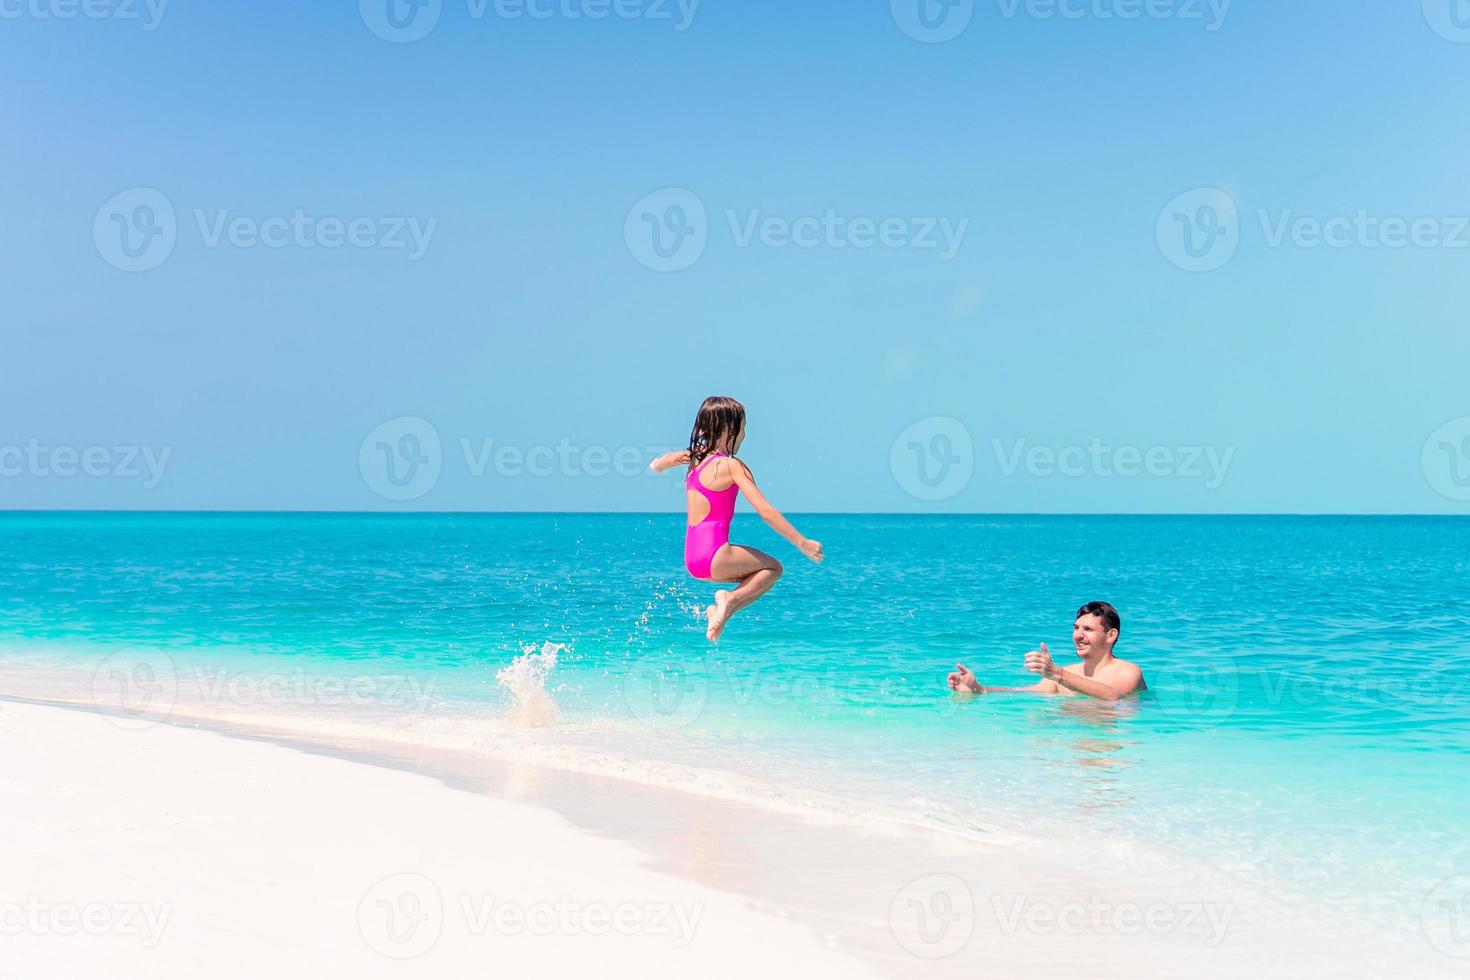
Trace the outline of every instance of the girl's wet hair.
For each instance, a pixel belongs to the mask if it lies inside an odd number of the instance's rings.
[[[699,464],[712,453],[723,447],[731,445],[744,426],[745,418],[745,407],[736,399],[725,396],[710,396],[704,400],[698,411],[690,436],[689,453],[691,469]]]

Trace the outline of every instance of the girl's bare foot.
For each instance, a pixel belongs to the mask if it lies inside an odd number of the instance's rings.
[[[707,608],[708,629],[706,633],[707,639],[713,642],[718,640],[732,613],[730,602],[734,592],[728,590],[721,590],[715,594],[715,603]]]

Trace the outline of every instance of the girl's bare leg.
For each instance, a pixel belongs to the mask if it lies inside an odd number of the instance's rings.
[[[782,575],[783,567],[777,559],[753,548],[727,543],[718,550],[711,562],[711,579],[719,582],[740,583],[736,589],[717,591],[714,604],[707,608],[708,627],[706,637],[712,641],[717,640],[733,614],[753,602],[771,588]]]

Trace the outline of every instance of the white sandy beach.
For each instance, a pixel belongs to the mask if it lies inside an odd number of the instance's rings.
[[[1454,976],[1454,961],[1276,896],[1234,889],[1227,875],[1169,865],[1153,855],[1099,855],[1092,861],[1007,838],[979,842],[863,826],[545,765],[515,765],[456,752],[290,737],[234,719],[223,725],[174,709],[165,723],[145,727],[89,709],[0,700],[0,733],[7,761],[0,784],[0,978],[146,977],[667,976],[1179,977]]]
[[[548,810],[454,790],[431,778],[168,725],[126,732],[96,713],[9,703],[0,706],[0,732],[8,760],[0,784],[0,880],[0,975],[29,978],[121,977],[686,976],[744,977],[764,973],[869,976],[862,964],[823,948],[806,929],[751,910],[740,898],[647,869],[632,847],[576,830]]]

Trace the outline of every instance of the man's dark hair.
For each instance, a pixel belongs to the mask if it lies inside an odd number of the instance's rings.
[[[1120,617],[1115,607],[1109,603],[1101,601],[1093,601],[1085,604],[1079,609],[1075,618],[1080,618],[1085,615],[1094,615],[1099,616],[1103,619],[1106,629],[1117,630],[1121,633],[1121,622]]]

